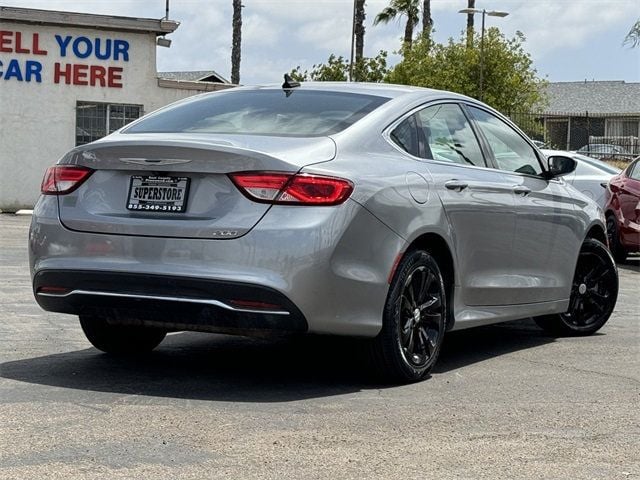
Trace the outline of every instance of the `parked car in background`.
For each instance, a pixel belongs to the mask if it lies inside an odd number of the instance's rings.
[[[602,159],[608,159],[629,160],[635,156],[622,146],[610,144],[587,144],[576,151],[579,153],[593,158]]]
[[[610,180],[606,194],[607,200],[605,208],[607,231],[610,248],[616,261],[624,261],[630,252],[640,252],[640,157],[638,157],[623,171]]]
[[[621,172],[621,170],[602,161],[574,152],[543,149],[542,152],[548,157],[556,155],[569,156],[578,162],[575,171],[564,176],[565,181],[572,185],[578,190],[592,199],[603,209],[606,201],[605,190],[610,179]]]
[[[155,348],[169,331],[191,330],[246,335],[313,333],[369,337],[372,365],[393,381],[415,381],[425,377],[436,362],[446,331],[530,317],[552,335],[591,335],[603,326],[614,309],[618,288],[617,269],[606,244],[605,220],[596,204],[558,178],[575,170],[576,160],[566,156],[545,157],[509,119],[475,99],[448,92],[397,85],[350,83],[299,83],[286,79],[285,84],[238,88],[192,97],[150,114],[99,141],[73,149],[47,171],[33,215],[29,243],[34,297],[45,310],[78,315],[83,332],[95,347],[111,354],[141,353]]]

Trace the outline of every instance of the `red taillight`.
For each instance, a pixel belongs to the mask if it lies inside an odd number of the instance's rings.
[[[347,180],[333,177],[305,174],[293,174],[273,172],[238,172],[229,175],[234,184],[250,199],[258,202],[274,204],[307,205],[337,205],[343,203],[349,196],[353,190],[353,184]]]
[[[55,165],[47,169],[41,185],[41,193],[47,195],[58,195],[70,193],[80,186],[93,172],[93,170],[83,166],[63,165]]]

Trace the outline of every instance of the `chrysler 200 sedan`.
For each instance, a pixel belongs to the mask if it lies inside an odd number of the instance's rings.
[[[603,326],[611,314],[617,298],[618,273],[608,248],[603,214],[595,203],[565,183],[562,177],[575,169],[575,160],[561,156],[544,157],[526,136],[505,117],[473,99],[448,92],[394,85],[329,83],[296,83],[286,79],[283,85],[238,88],[189,98],[150,114],[102,140],[73,149],[46,172],[30,229],[30,261],[35,299],[45,310],[78,315],[83,332],[96,348],[112,354],[130,354],[153,350],[170,331],[190,330],[245,335],[310,333],[369,337],[372,366],[391,380],[404,382],[422,379],[435,364],[447,331],[529,317],[553,335],[589,335]]]

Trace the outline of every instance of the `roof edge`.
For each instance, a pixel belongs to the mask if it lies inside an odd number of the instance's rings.
[[[174,32],[181,23],[173,20],[165,19],[138,18],[132,17],[93,14],[73,12],[36,9],[18,7],[0,6],[0,21],[11,21],[19,23],[84,27],[141,33],[154,33],[158,35],[163,35]]]

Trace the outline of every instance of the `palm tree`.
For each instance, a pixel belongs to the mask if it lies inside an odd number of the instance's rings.
[[[396,18],[402,16],[406,16],[407,18],[404,35],[404,44],[409,48],[411,47],[413,36],[413,32],[415,27],[419,22],[420,4],[420,0],[391,0],[390,4],[374,18],[374,26],[380,23],[387,23]]]
[[[625,45],[629,44],[630,48],[634,48],[640,46],[640,19],[638,19],[627,34],[623,43]]]
[[[471,48],[473,43],[474,27],[474,13],[467,13],[467,27],[466,31],[467,39],[467,47]],[[475,8],[475,0],[468,0],[468,8],[473,9]]]
[[[431,16],[431,0],[423,0],[422,17],[422,32],[424,37],[429,37],[433,26],[433,20]]]
[[[364,40],[365,30],[364,23],[366,15],[365,12],[365,0],[355,0],[355,6],[354,19],[355,25],[354,29],[355,37],[355,62],[358,63],[364,57]]]
[[[232,63],[231,74],[231,83],[238,85],[240,81],[241,44],[242,16],[242,5],[241,0],[232,0],[233,4],[232,36],[232,46],[231,59]]]

